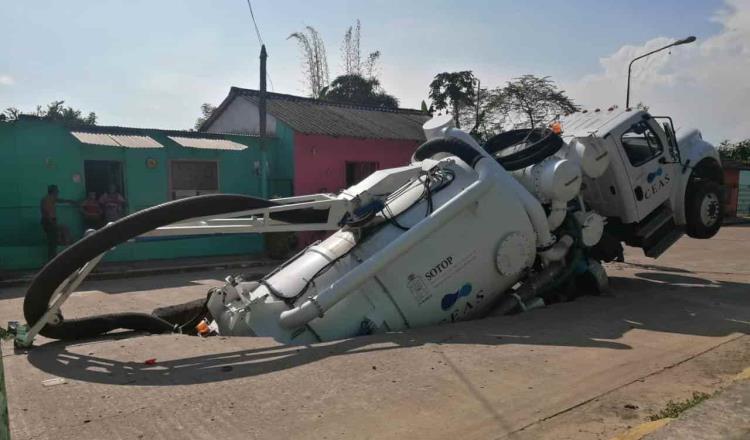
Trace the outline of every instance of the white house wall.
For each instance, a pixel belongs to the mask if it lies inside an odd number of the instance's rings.
[[[227,133],[251,135],[255,135],[259,134],[259,115],[258,106],[254,103],[242,96],[237,96],[229,105],[213,122],[206,130],[211,133]],[[266,130],[266,135],[275,135],[276,119],[271,115],[267,113]]]

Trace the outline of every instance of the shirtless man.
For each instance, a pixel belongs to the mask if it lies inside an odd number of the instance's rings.
[[[41,224],[47,238],[48,254],[48,261],[56,256],[57,252],[57,247],[60,242],[66,244],[69,240],[67,228],[58,224],[57,220],[56,205],[60,203],[75,204],[75,201],[59,198],[59,188],[55,185],[49,185],[47,189],[47,195],[43,197],[40,204],[41,218]]]

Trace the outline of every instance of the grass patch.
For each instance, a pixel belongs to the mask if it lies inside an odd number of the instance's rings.
[[[655,421],[664,418],[676,418],[683,412],[695,406],[712,396],[702,392],[693,392],[692,397],[680,402],[675,402],[671,400],[667,403],[664,409],[655,414],[651,415],[648,419],[651,421]]]

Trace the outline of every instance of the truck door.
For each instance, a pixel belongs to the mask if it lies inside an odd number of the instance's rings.
[[[632,192],[635,202],[638,221],[642,220],[669,199],[673,183],[676,177],[674,173],[674,161],[669,150],[666,137],[661,129],[653,119],[649,118],[636,122],[626,129],[620,136],[623,158],[631,184]]]

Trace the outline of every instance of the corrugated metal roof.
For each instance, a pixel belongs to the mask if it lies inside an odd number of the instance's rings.
[[[162,145],[152,138],[148,136],[124,135],[110,135],[117,143],[124,147],[131,148],[163,148],[163,145]]]
[[[80,142],[88,144],[119,147],[120,145],[113,139],[109,135],[100,133],[73,132],[70,133],[80,141]]]
[[[152,138],[147,136],[127,135],[116,135],[104,133],[72,132],[70,133],[82,143],[104,146],[109,146],[131,148],[163,148],[163,146]]]
[[[380,139],[398,139],[424,141],[422,126],[431,116],[418,110],[377,108],[337,103],[327,101],[275,93],[266,93],[268,113],[287,124],[298,133],[348,137]],[[200,131],[207,130],[213,122],[234,99],[245,99],[257,105],[259,101],[259,91],[233,87],[228,97],[209,119],[201,126]]]
[[[240,144],[229,140],[223,139],[198,138],[190,137],[167,136],[172,140],[185,147],[203,149],[228,150],[240,151],[246,149],[247,145]]]
[[[85,126],[87,127],[71,127],[70,133],[82,143],[104,146],[131,148],[164,148],[162,144],[153,137],[164,140],[160,136],[165,136],[182,147],[204,149],[239,151],[247,149],[247,145],[227,139],[225,135],[172,130],[146,129],[122,127]]]

